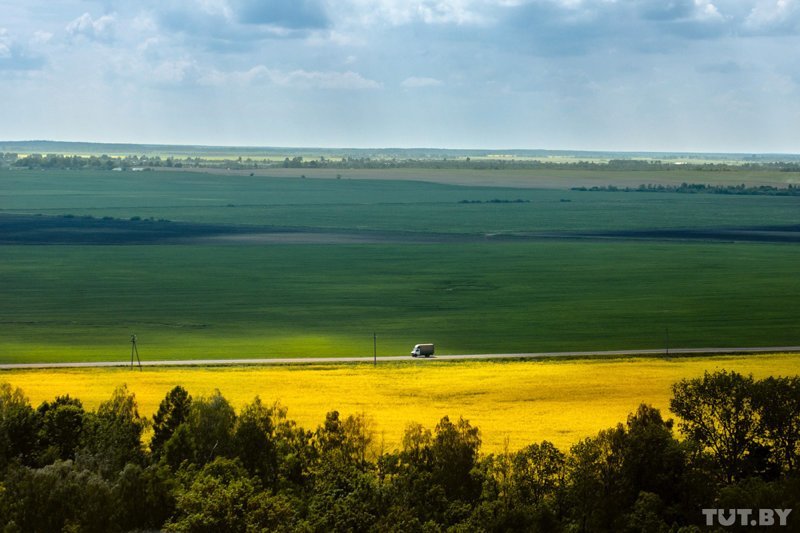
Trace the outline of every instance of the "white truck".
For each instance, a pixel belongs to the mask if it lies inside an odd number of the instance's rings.
[[[434,344],[429,343],[427,344],[416,344],[411,352],[411,357],[418,357],[422,356],[427,357],[434,355]]]

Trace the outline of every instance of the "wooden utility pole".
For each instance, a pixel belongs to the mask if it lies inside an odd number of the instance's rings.
[[[134,354],[139,366],[140,371],[142,371],[142,367],[140,358],[138,353],[137,342],[137,338],[135,334],[131,334],[131,369],[134,365]]]

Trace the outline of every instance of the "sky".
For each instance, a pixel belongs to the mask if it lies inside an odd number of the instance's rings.
[[[0,0],[0,140],[47,140],[208,145],[336,147],[409,147],[784,153],[800,153],[800,0],[58,0]]]

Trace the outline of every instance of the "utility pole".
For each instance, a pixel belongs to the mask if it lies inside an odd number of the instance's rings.
[[[377,364],[377,339],[375,331],[373,334],[374,354],[374,366],[378,365]]]
[[[667,326],[665,329],[665,339],[666,355],[669,356],[669,330]]]
[[[140,358],[138,353],[137,342],[137,338],[135,334],[132,333],[130,343],[131,341],[131,369],[134,365],[134,354],[138,362],[139,368],[142,372],[142,367]]]

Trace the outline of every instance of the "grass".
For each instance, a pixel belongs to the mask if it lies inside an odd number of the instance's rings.
[[[154,218],[180,221],[353,230],[377,230],[482,234],[491,233],[644,229],[649,228],[708,228],[798,224],[800,197],[737,196],[698,194],[580,192],[565,190],[470,186],[378,179],[381,173],[373,170],[373,180],[272,178],[242,175],[222,176],[212,174],[155,172],[149,173],[0,171],[0,205],[5,212]],[[528,200],[522,204],[458,204],[463,200],[493,200]],[[559,181],[566,188],[573,182],[566,176]],[[600,184],[608,183],[594,176]]]
[[[534,241],[523,243],[219,246],[3,246],[0,281],[4,304],[0,309],[0,362],[92,360],[117,360],[129,357],[129,334],[138,333],[142,357],[150,359],[219,358],[373,354],[372,333],[377,332],[380,355],[405,355],[416,342],[436,342],[438,353],[484,353],[664,348],[667,327],[671,346],[774,346],[798,344],[800,305],[796,267],[800,262],[800,248],[794,245],[624,242]]]
[[[621,421],[643,401],[657,407],[667,417],[672,384],[681,379],[702,376],[704,371],[731,370],[761,378],[772,375],[797,375],[800,371],[800,357],[796,354],[772,354],[768,355],[670,359],[558,360],[499,362],[425,362],[366,365],[206,368],[146,368],[141,372],[124,369],[20,370],[0,372],[0,380],[22,388],[34,405],[63,393],[82,399],[86,408],[95,408],[109,397],[114,387],[125,382],[136,395],[142,415],[151,416],[169,389],[180,383],[194,396],[210,394],[216,387],[238,409],[258,395],[266,402],[279,401],[289,408],[289,416],[310,430],[323,423],[326,412],[336,409],[345,414],[365,413],[373,422],[373,428],[388,450],[398,447],[404,428],[412,420],[432,429],[442,416],[463,417],[481,429],[484,453],[503,451],[506,441],[511,450],[546,439],[563,449]]]
[[[635,187],[643,183],[653,183],[678,185],[684,182],[720,185],[768,185],[785,187],[789,184],[797,184],[799,180],[795,173],[772,170],[743,168],[732,171],[702,171],[689,168],[666,171],[651,170],[637,171],[562,169],[515,169],[493,170],[400,168],[396,169],[289,169],[280,168],[234,171],[222,171],[215,169],[184,169],[184,172],[200,172],[217,175],[223,173],[228,176],[248,176],[252,171],[256,176],[267,177],[315,178],[334,179],[339,175],[344,180],[351,179],[416,181],[451,185],[547,189],[563,189],[575,186],[611,185]]]

